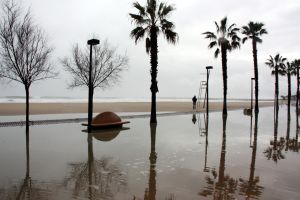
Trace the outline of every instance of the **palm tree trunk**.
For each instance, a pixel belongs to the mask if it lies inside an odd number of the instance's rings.
[[[255,85],[255,112],[257,113],[259,112],[258,99],[258,89],[259,91],[258,84],[258,71],[257,54],[257,50],[256,41],[254,40],[252,40],[253,52],[254,69]]]
[[[278,108],[278,102],[279,88],[279,84],[278,80],[279,82],[278,78],[279,80],[278,75],[278,67],[276,64],[275,69],[275,111],[276,109],[278,113],[279,106]]]
[[[151,116],[150,123],[157,123],[156,114],[156,93],[158,92],[157,79],[157,75],[158,57],[158,53],[157,36],[156,27],[154,26],[155,27],[151,27],[150,33],[151,49],[150,54],[151,74],[151,86],[150,88],[152,96],[151,107]]]
[[[26,99],[26,132],[29,132],[29,87],[26,83],[25,85]]]
[[[227,115],[227,51],[226,46],[225,48],[222,44],[221,48],[222,62],[222,66],[223,82],[223,115]]]
[[[296,96],[297,94],[296,101],[296,136],[298,136],[298,125],[299,127],[298,115],[299,109],[298,111],[299,107],[298,109],[299,105],[299,71],[298,66],[296,70],[297,82],[297,89]]]
[[[287,73],[288,83],[288,112],[287,110],[288,114],[287,112],[288,116],[287,117],[288,121],[290,121],[290,116],[291,118],[290,114],[290,110],[291,98],[291,76],[290,72]]]

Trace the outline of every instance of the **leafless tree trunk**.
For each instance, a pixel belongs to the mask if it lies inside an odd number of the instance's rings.
[[[29,127],[29,93],[31,84],[36,81],[54,77],[58,74],[53,71],[52,66],[48,63],[52,48],[47,47],[47,41],[41,29],[35,25],[31,17],[30,9],[24,15],[21,6],[17,4],[14,0],[5,0],[2,4],[2,14],[0,24],[0,60],[1,58],[0,76],[16,82],[22,83],[25,87],[26,97],[26,126]]]

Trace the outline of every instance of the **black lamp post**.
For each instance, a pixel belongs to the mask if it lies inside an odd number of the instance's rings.
[[[206,93],[207,95],[206,96],[207,100],[206,98],[206,112],[208,118],[209,104],[209,79],[210,69],[214,69],[213,68],[212,66],[206,66],[207,74],[207,78]]]
[[[93,88],[94,90],[92,83],[92,47],[93,45],[97,45],[101,42],[97,39],[92,39],[87,41],[87,44],[90,45],[90,58],[89,75],[89,91],[88,98],[89,96],[88,103],[88,131],[90,134],[91,130],[91,125],[93,110]]]
[[[255,78],[251,78],[251,112],[252,114],[253,106],[253,81],[255,81]]]

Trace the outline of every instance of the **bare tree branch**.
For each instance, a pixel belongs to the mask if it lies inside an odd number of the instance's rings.
[[[92,75],[92,89],[98,88],[105,89],[119,81],[121,71],[127,70],[128,64],[128,57],[125,55],[120,55],[116,53],[116,49],[110,46],[106,40],[104,42],[92,47],[93,52]],[[90,50],[88,45],[83,51],[76,43],[72,49],[72,57],[66,57],[60,60],[61,63],[67,72],[68,72],[72,75],[73,79],[69,86],[70,88],[79,87],[89,87],[89,78]]]
[[[5,0],[2,5],[2,11],[0,31],[0,55],[1,61],[0,76],[15,81],[22,83],[29,88],[32,83],[36,81],[54,77],[57,75],[54,71],[52,66],[48,63],[50,55],[53,49],[47,46],[47,41],[41,29],[33,23],[29,9],[23,16],[21,8],[14,0]]]

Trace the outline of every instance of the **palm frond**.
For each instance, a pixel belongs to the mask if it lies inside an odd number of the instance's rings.
[[[132,19],[132,20],[135,24],[139,26],[143,25],[147,25],[151,24],[151,21],[148,19],[143,17],[143,16],[135,14],[130,13],[129,15]]]
[[[137,43],[140,39],[144,38],[146,29],[145,29],[142,27],[137,27],[131,31],[130,36],[135,39],[135,43]]]
[[[170,29],[166,29],[162,32],[164,32],[164,35],[168,42],[172,44],[176,44],[176,43],[178,40],[178,34]]]
[[[161,27],[163,31],[166,29],[174,29],[175,27],[175,25],[171,22],[165,19],[161,20]]]
[[[220,25],[221,25],[220,28],[220,32],[224,34],[225,34],[227,29],[226,30],[227,22],[227,17],[225,17],[221,20]]]
[[[176,9],[172,6],[170,5],[164,5],[161,12],[159,17],[162,18],[166,18],[164,17],[168,16],[168,14],[174,10]]]
[[[217,38],[217,36],[212,32],[206,32],[202,33],[202,34],[206,35],[205,38],[213,40],[216,40]]]
[[[216,46],[217,45],[217,41],[213,41],[209,43],[208,48],[210,48],[210,49]]]
[[[219,33],[220,29],[220,28],[217,22],[215,20],[214,24],[215,23],[217,33]]]
[[[242,40],[243,45],[248,39],[248,37],[244,37]]]
[[[140,15],[144,16],[146,13],[145,12],[145,8],[138,3],[140,2],[134,2],[133,4],[133,8],[134,7],[139,10]]]
[[[214,57],[217,58],[218,58],[219,53],[220,55],[220,50],[221,49],[217,48],[214,53]]]

